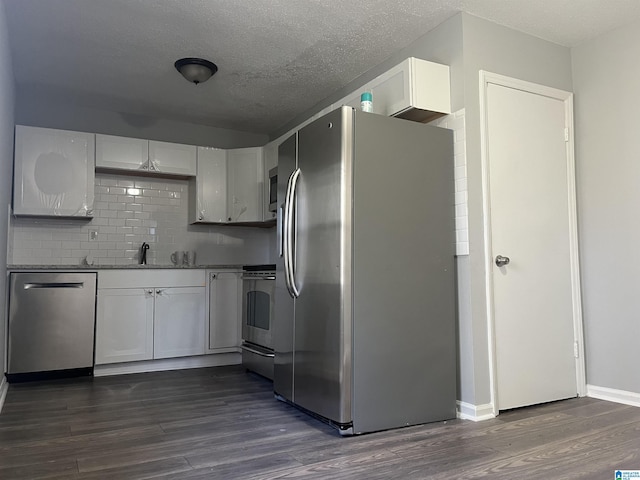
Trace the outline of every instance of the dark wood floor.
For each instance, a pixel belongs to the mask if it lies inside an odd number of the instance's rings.
[[[458,420],[346,438],[340,437],[332,428],[272,398],[271,383],[236,366],[77,380],[63,380],[11,386],[0,419],[0,479],[366,479],[456,479],[484,477],[494,479],[612,479],[614,469],[640,469],[640,409],[586,398],[570,400],[503,413],[496,419],[478,423]]]

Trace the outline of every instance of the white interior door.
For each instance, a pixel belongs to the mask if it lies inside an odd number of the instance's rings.
[[[497,407],[501,410],[573,397],[577,394],[573,297],[572,270],[572,238],[571,207],[568,172],[567,117],[564,100],[501,85],[489,83],[486,88],[486,130],[489,190],[493,304],[495,344]],[[497,256],[509,257],[509,263],[503,266],[496,265]]]

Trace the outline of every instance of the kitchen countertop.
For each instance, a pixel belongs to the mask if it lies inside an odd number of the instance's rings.
[[[117,270],[127,270],[164,269],[242,269],[243,265],[200,265],[190,266],[182,265],[178,266],[174,265],[146,265],[133,264],[129,265],[7,265],[7,271],[59,270],[74,271]]]

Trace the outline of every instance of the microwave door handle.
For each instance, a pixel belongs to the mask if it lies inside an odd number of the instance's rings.
[[[293,212],[297,199],[297,189],[299,177],[301,172],[299,168],[293,173],[291,180],[292,182],[290,201],[288,206],[289,210],[287,213],[288,231],[288,249],[287,254],[289,257],[289,272],[292,296],[295,298],[299,297],[300,292],[296,285],[295,276],[296,265],[295,264],[295,253],[296,249],[295,240],[296,237],[293,226]]]

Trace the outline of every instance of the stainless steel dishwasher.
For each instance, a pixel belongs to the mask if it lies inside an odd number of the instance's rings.
[[[7,377],[10,382],[55,376],[67,376],[92,374],[94,362],[95,306],[97,273],[43,273],[11,272],[10,279],[8,341],[8,368]]]

